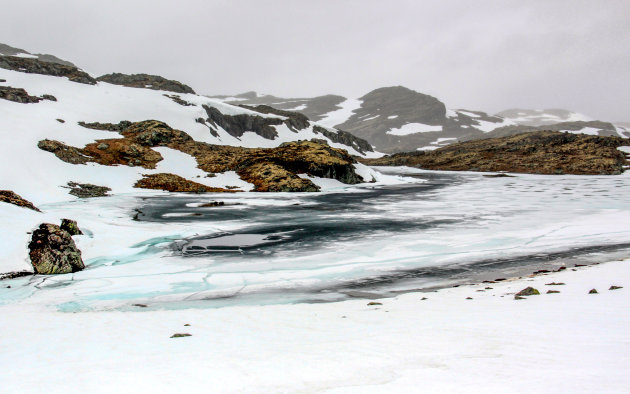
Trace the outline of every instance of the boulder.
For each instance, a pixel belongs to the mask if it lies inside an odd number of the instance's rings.
[[[515,297],[518,296],[523,296],[540,295],[540,292],[536,289],[532,287],[528,287],[516,293]]]
[[[76,221],[75,220],[67,219],[62,219],[60,229],[63,230],[67,231],[71,236],[74,235],[83,235],[82,231],[80,230]]]
[[[75,244],[69,232],[54,224],[47,223],[43,223],[33,232],[31,241],[28,246],[31,263],[36,274],[62,274],[76,272],[85,268],[80,251]]]

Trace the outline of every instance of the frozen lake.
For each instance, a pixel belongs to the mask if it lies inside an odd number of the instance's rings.
[[[278,194],[249,193],[204,195],[174,195],[160,194],[121,196],[56,204],[42,207],[50,211],[72,211],[87,235],[77,238],[89,269],[72,275],[13,279],[15,291],[0,293],[0,302],[45,302],[61,310],[139,309],[134,303],[158,309],[305,302],[324,302],[359,297],[371,298],[396,295],[403,292],[526,274],[535,270],[610,260],[618,255],[626,257],[630,247],[630,178],[626,176],[522,176],[494,178],[475,173],[432,172],[409,169],[381,169],[414,178],[401,185],[344,187],[320,193]],[[201,207],[212,200],[225,202],[223,206]]]

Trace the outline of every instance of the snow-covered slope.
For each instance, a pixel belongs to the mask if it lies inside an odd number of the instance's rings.
[[[192,94],[180,94],[175,96],[170,92],[126,87],[100,82],[94,85],[72,82],[65,78],[0,69],[0,87],[22,88],[31,96],[52,95],[57,101],[46,100],[28,104],[0,99],[0,134],[5,141],[0,146],[0,155],[6,164],[0,171],[0,186],[5,189],[10,189],[37,204],[69,198],[68,189],[64,188],[69,181],[94,184],[110,187],[114,193],[130,192],[134,183],[144,174],[153,172],[144,168],[120,166],[109,167],[95,164],[73,165],[63,162],[48,152],[38,149],[37,144],[41,139],[54,139],[73,146],[82,146],[98,139],[116,138],[121,136],[108,131],[94,130],[79,126],[79,122],[117,123],[123,120],[136,121],[155,119],[165,122],[172,127],[184,131],[197,141],[214,144],[250,147],[275,147],[285,142],[299,140],[324,139],[332,146],[348,150],[353,155],[375,154],[357,151],[355,147],[336,142],[316,130],[311,122],[302,130],[292,130],[284,124],[274,126],[278,136],[271,139],[246,130],[241,136],[235,136],[220,127],[204,121],[208,116],[206,108],[216,108],[222,115],[248,115],[264,118],[286,118],[276,115],[262,113],[224,103],[218,100]],[[170,172],[185,177],[195,170],[195,160],[189,160],[190,168],[183,168],[181,154],[163,152],[165,158],[158,166],[157,172]],[[217,179],[199,177],[195,181],[217,187]],[[228,180],[225,186],[236,184],[237,178]],[[334,137],[337,132],[329,129],[329,136]]]

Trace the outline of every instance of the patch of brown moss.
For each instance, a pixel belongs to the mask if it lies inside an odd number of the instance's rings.
[[[42,212],[38,208],[34,206],[31,202],[23,198],[14,192],[9,190],[0,190],[0,202],[3,202],[18,206],[23,207],[39,212]]]
[[[537,131],[506,137],[471,141],[453,144],[430,152],[415,152],[396,154],[377,159],[361,159],[363,163],[370,165],[404,165],[436,170],[531,173],[546,174],[609,175],[622,173],[627,162],[625,156],[617,147],[630,144],[629,140],[618,137],[607,137],[549,131]]]
[[[188,180],[180,176],[168,173],[157,173],[159,174],[143,175],[142,179],[137,182],[134,187],[147,189],[164,190],[171,192],[191,192],[196,193],[215,192],[234,192],[236,191],[220,188],[208,187],[208,186]]]

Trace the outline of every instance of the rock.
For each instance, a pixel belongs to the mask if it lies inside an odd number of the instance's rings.
[[[88,123],[79,123],[85,127],[112,130],[117,130],[124,138],[100,140],[80,148],[69,146],[59,141],[43,140],[38,143],[38,148],[54,153],[59,159],[72,164],[84,164],[90,162],[111,166],[116,165],[139,166],[152,170],[163,157],[153,147],[168,147],[190,155],[196,159],[199,168],[209,174],[221,173],[234,170],[244,181],[254,184],[256,192],[315,192],[320,190],[311,180],[301,178],[298,174],[335,179],[347,184],[356,184],[364,181],[355,171],[354,165],[356,161],[347,151],[311,141],[300,141],[284,143],[275,148],[246,148],[222,145],[214,145],[195,141],[186,133],[171,128],[165,123],[153,120],[139,122],[112,124]],[[192,182],[171,174],[152,174],[137,182],[136,187],[176,191],[223,191],[217,188],[209,188],[194,182],[184,185],[184,181]]]
[[[132,304],[132,306],[141,307],[139,308],[144,308],[148,307],[148,305],[139,303],[134,303],[136,304]]]
[[[42,99],[56,102],[57,101],[56,97],[48,94],[45,94],[41,96]]]
[[[565,283],[559,282],[549,282],[551,283],[547,283],[544,285],[550,286],[565,285]]]
[[[96,79],[98,81],[135,88],[145,88],[155,90],[163,90],[178,93],[188,93],[195,94],[194,90],[190,87],[180,82],[173,80],[169,80],[157,75],[139,74],[131,74],[114,73],[101,76]]]
[[[560,293],[560,291],[554,290],[549,290],[545,293],[550,294]]]
[[[96,80],[76,67],[69,65],[43,61],[38,59],[18,57],[16,56],[0,56],[0,68],[8,69],[21,72],[64,77],[68,78],[71,81],[80,83],[93,85],[96,84]]]
[[[7,81],[4,79],[0,79],[0,83],[4,83]]]
[[[75,220],[67,219],[62,219],[60,229],[63,230],[67,231],[71,236],[76,235],[83,235],[82,231],[80,230],[76,221]]]
[[[105,150],[109,148],[109,145],[105,143],[101,143],[97,145],[97,149],[101,150]]]
[[[289,111],[276,109],[267,105],[250,106],[246,105],[239,105],[242,107],[257,112],[267,114],[274,114],[288,118],[284,122],[292,131],[296,131],[304,129],[308,127],[310,123],[308,117],[298,112]]]
[[[185,324],[183,325],[185,326],[191,326],[191,325],[187,323]]]
[[[623,288],[622,286],[617,286],[613,285],[608,289],[611,290],[615,290]]]
[[[571,134],[554,131],[536,131],[506,137],[460,142],[428,152],[421,153],[415,152],[395,154],[376,159],[359,159],[366,165],[404,165],[434,170],[469,171],[551,174],[602,175],[621,174],[627,164],[624,154],[616,148],[628,144],[628,140],[615,136],[606,137],[580,134]]]
[[[219,188],[209,187],[205,185],[188,180],[175,174],[163,173],[157,173],[159,174],[143,175],[142,179],[137,182],[134,187],[147,189],[164,190],[171,192],[185,192],[200,193],[213,192],[231,192],[230,190]]]
[[[33,272],[25,271],[14,271],[16,272],[12,272],[4,273],[0,274],[0,280],[11,279],[19,278],[20,277],[33,275]],[[12,286],[6,286],[9,288]]]
[[[57,118],[59,119],[55,119],[60,123],[65,123],[65,120],[61,119]]]
[[[511,177],[515,177],[513,175],[509,175],[504,173],[497,173],[499,174],[483,175],[484,177],[493,178]]]
[[[590,294],[598,294],[598,291],[594,288],[592,289],[587,293]]]
[[[86,184],[74,182],[68,182],[67,187],[71,189],[69,193],[70,194],[80,198],[88,198],[108,196],[108,192],[112,190],[109,187],[93,185],[94,184]]]
[[[181,97],[177,95],[172,95],[164,94],[162,95],[171,99],[171,100],[180,105],[185,106],[193,106],[195,105],[182,99],[181,98]]]
[[[212,207],[223,206],[226,204],[222,201],[214,201],[206,203],[200,205],[200,207]]]
[[[370,302],[366,305],[369,306],[374,306],[383,305],[382,303],[378,302]]]
[[[30,202],[12,191],[8,190],[0,190],[0,202],[3,202],[18,206],[23,207],[39,212],[42,212]]]
[[[121,132],[127,129],[132,123],[126,120],[120,122],[117,124],[105,123],[95,122],[87,123],[82,121],[78,122],[79,125],[86,128],[98,130],[112,131],[117,132]]]
[[[470,297],[466,297],[467,300],[471,300],[474,298]]]
[[[28,246],[30,259],[36,274],[60,274],[76,272],[85,268],[84,264],[81,257],[81,253],[76,246],[70,234],[56,225],[47,223],[43,223],[33,232],[31,241]]]
[[[175,338],[188,337],[192,336],[191,334],[187,333],[175,333],[169,338]]]
[[[16,88],[10,87],[0,86],[0,99],[26,104],[31,103],[36,103],[41,102],[42,98],[36,96],[32,96],[27,93],[24,89],[20,88]]]
[[[527,299],[526,298],[526,297],[515,295],[514,299],[517,300]]]
[[[421,300],[426,300],[429,298],[425,297],[422,297]]]
[[[516,296],[523,296],[540,295],[540,292],[536,289],[532,287],[528,287],[516,293]]]

